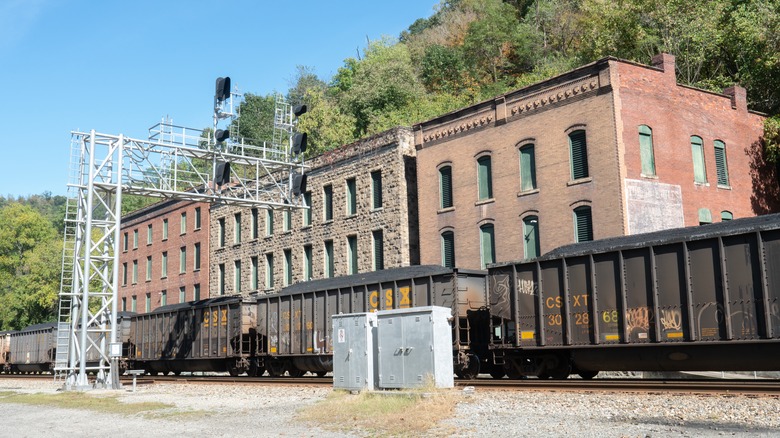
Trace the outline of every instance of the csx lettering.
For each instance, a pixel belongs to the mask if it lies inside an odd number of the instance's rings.
[[[576,307],[583,306],[587,306],[587,294],[581,294],[577,295],[572,295],[573,301],[573,306]]]
[[[399,290],[401,297],[399,304],[399,308],[409,308],[411,305],[410,292],[410,288],[408,287],[400,287]]]
[[[562,301],[561,297],[548,297],[545,301],[546,307],[549,308],[560,308],[562,305]]]

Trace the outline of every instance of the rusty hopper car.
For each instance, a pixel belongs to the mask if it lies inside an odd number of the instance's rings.
[[[451,308],[453,316],[453,350],[457,374],[467,377],[476,376],[480,368],[480,358],[487,355],[473,347],[480,344],[486,351],[488,319],[486,309],[485,272],[446,269],[440,266],[413,266],[300,283],[286,288],[279,294],[258,297],[258,328],[262,352],[258,366],[275,376],[287,372],[293,376],[311,372],[321,375],[332,370],[332,314],[370,312],[381,310],[435,305]]]
[[[576,244],[560,248],[532,261],[491,265],[489,269],[491,328],[491,348],[498,363],[503,362],[510,377],[529,376],[564,378],[574,372],[588,379],[600,371],[694,371],[777,370],[780,363],[780,215],[770,215],[713,224]]]
[[[248,371],[250,363],[249,358],[255,354],[256,346],[254,307],[239,296],[227,296],[161,307],[152,312],[133,316],[130,340],[130,366],[137,369],[143,369],[152,374],[171,372],[177,374],[183,371],[229,371],[233,376]]]
[[[10,372],[10,364],[9,360],[10,354],[10,337],[13,331],[4,331],[0,333],[0,372]]]
[[[47,372],[52,370],[56,352],[57,324],[53,322],[48,322],[29,326],[22,330],[15,332],[10,335],[10,355],[9,359],[11,372],[20,372],[24,373],[35,372]]]

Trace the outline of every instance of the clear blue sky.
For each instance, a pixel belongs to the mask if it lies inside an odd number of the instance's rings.
[[[210,126],[215,78],[228,75],[241,91],[264,95],[275,91],[287,92],[299,65],[312,66],[320,78],[328,82],[344,61],[366,47],[366,37],[375,40],[385,35],[396,37],[417,19],[430,17],[438,0],[404,0],[384,1],[358,0],[240,1],[0,0],[0,148],[0,195],[66,194],[70,131],[79,130],[146,138],[148,128],[168,114],[176,124],[200,128]]]

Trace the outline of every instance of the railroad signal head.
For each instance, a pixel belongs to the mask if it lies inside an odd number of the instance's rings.
[[[216,87],[215,96],[216,100],[220,103],[224,101],[230,97],[230,93],[231,83],[230,77],[219,77],[216,81]]]
[[[292,176],[292,194],[295,196],[299,196],[306,192],[306,184],[307,178],[306,174],[299,174],[294,172]]]
[[[215,131],[215,136],[216,142],[223,142],[229,138],[229,132],[230,131],[226,130],[219,129]]]
[[[293,135],[292,154],[299,154],[305,152],[307,147],[307,133],[296,133]]]
[[[293,113],[295,117],[299,117],[307,112],[307,106],[304,104],[294,106]]]
[[[230,162],[218,162],[216,168],[214,179],[215,184],[220,186],[225,184],[225,183],[229,182],[230,178]]]

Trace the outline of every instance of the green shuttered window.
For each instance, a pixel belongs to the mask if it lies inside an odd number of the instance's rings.
[[[726,156],[725,143],[717,139],[714,143],[714,148],[718,181],[718,185],[727,186],[729,185],[729,180]]]
[[[578,130],[569,134],[569,138],[571,161],[571,177],[573,180],[589,177],[587,150],[586,135],[584,130]]]
[[[332,201],[332,185],[328,185],[323,188],[323,208],[324,220],[327,221],[333,220]]]
[[[356,192],[356,179],[351,178],[346,181],[347,216],[355,215],[357,213]]]
[[[494,227],[492,224],[487,224],[480,227],[481,243],[481,265],[482,269],[485,269],[487,265],[495,262]]]
[[[449,268],[455,268],[454,238],[454,233],[451,231],[445,231],[441,236],[442,258],[442,266]]]
[[[383,204],[382,191],[382,176],[381,171],[375,171],[371,173],[372,189],[372,205],[373,209],[377,209],[382,208]]]
[[[383,234],[383,230],[376,230],[372,232],[373,246],[373,255],[374,253],[373,266],[375,271],[384,269],[384,257]]]
[[[592,223],[591,208],[587,206],[583,206],[575,209],[574,212],[574,216],[575,236],[576,242],[593,241],[593,232]]]
[[[695,136],[691,136],[690,140],[691,144],[693,165],[694,169],[694,180],[698,183],[707,183],[705,162],[704,161],[704,154],[703,143],[701,137]]]
[[[492,188],[492,173],[491,156],[484,156],[477,159],[478,169],[478,182],[479,200],[485,200],[493,197]]]
[[[642,175],[647,176],[654,176],[656,175],[654,159],[653,140],[652,135],[652,130],[649,126],[643,125],[639,125],[639,133],[640,153],[642,170],[641,171]]]
[[[539,229],[537,216],[529,216],[523,219],[524,250],[524,256],[526,259],[537,258],[540,254]]]
[[[530,191],[536,189],[535,158],[535,150],[533,144],[523,146],[520,150],[520,162],[521,184],[521,191]]]
[[[357,236],[348,236],[348,247],[349,269],[349,273],[350,275],[358,273],[358,245]]]
[[[440,195],[440,208],[442,209],[449,208],[453,206],[452,182],[452,169],[450,166],[446,166],[439,169]]]

